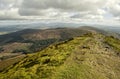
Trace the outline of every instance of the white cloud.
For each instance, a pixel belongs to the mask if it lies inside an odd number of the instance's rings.
[[[107,4],[108,11],[116,17],[120,17],[120,0],[114,0],[110,2]]]
[[[24,0],[21,6],[19,11],[21,15],[29,15],[27,14],[25,13],[28,12],[29,12],[30,15],[30,11],[31,11],[31,15],[37,15],[35,14],[40,12],[39,11],[43,10],[52,9],[50,8],[58,10],[62,13],[63,12],[70,12],[68,13],[73,12],[83,12],[88,11],[92,13],[93,12],[98,12],[96,11],[100,8],[103,8],[107,1],[108,0],[81,0],[83,1],[79,0]]]
[[[114,20],[119,20],[120,18],[120,0],[0,0],[0,19],[53,19],[79,19],[83,20],[81,19],[102,20],[108,20],[107,18],[109,17],[109,19]],[[110,15],[111,15],[113,16],[109,16]]]

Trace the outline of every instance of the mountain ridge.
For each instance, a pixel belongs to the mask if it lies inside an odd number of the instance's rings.
[[[120,40],[111,36],[106,36],[97,32],[93,30],[91,33],[87,33],[81,36],[75,37],[69,40],[68,40],[51,45],[43,50],[37,53],[33,54],[31,54],[26,57],[21,61],[10,67],[9,67],[2,72],[0,74],[0,78],[3,79],[7,79],[8,77],[11,79],[119,79],[120,77],[120,67],[119,69],[120,63],[120,59],[119,55],[120,49],[119,50],[120,44]]]

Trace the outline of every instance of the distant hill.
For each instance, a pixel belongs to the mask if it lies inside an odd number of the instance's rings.
[[[0,52],[5,53],[30,53],[39,51],[43,49],[51,44],[56,43],[54,42],[64,41],[74,37],[77,37],[90,32],[95,31],[99,33],[103,34],[107,36],[113,36],[117,38],[120,38],[120,35],[115,33],[109,32],[104,31],[93,27],[83,26],[84,27],[76,28],[54,28],[41,30],[39,29],[27,29],[11,33],[6,34],[4,35],[0,35],[0,48],[3,50],[1,51]]]
[[[79,36],[88,32],[90,32],[90,30],[92,30],[96,31],[105,35],[109,35],[107,36],[112,35],[118,37],[120,37],[120,35],[116,34],[117,33],[107,32],[93,27],[83,26],[84,27],[76,28],[59,28],[47,29],[43,30],[37,29],[27,29],[11,33],[3,35],[0,35],[0,45],[3,44],[15,42],[19,42],[30,41],[42,40],[51,39],[62,39],[74,37]]]
[[[1,35],[0,38],[0,44],[4,42],[4,43],[15,42],[17,41],[22,42],[25,40],[37,40],[52,39],[58,39],[62,38],[60,39],[68,38],[81,35],[85,33],[87,33],[81,29],[75,29],[61,28],[57,28],[55,29],[47,29],[43,30],[33,29],[27,29],[20,31],[15,32],[4,35]]]
[[[0,51],[2,52],[9,53],[13,53],[11,52],[16,53],[23,52],[27,53],[34,52],[41,50],[46,47],[53,43],[61,41],[64,41],[74,37],[80,36],[86,33],[88,33],[87,29],[86,31],[79,28],[56,28],[54,29],[47,29],[43,30],[37,29],[27,29],[11,33],[3,35],[0,35],[0,44],[1,46],[0,47],[5,51]]]
[[[115,32],[115,30],[113,31],[106,31],[107,27],[106,29],[101,28],[103,29],[98,29],[101,27],[97,28],[88,26],[79,27],[82,28],[80,29],[91,31],[95,31],[102,34],[106,36],[113,36],[120,39],[120,34]]]
[[[0,74],[0,79],[44,79],[120,79],[120,40],[116,38],[113,36],[107,36],[98,32],[95,30],[89,29],[85,29],[89,31],[88,33],[84,34],[81,36],[74,37],[70,39],[52,44],[48,47],[44,49],[43,50],[33,54],[29,54],[24,58],[20,61],[4,69]]]

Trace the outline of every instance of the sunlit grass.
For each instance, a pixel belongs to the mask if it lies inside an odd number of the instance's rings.
[[[45,49],[40,52],[38,52],[34,54],[28,54],[27,57],[20,62],[8,68],[2,72],[0,74],[0,79],[41,79],[120,79],[120,67],[119,69],[120,64],[119,57],[113,55],[105,54],[106,52],[109,53],[109,51],[105,51],[104,45],[100,38],[101,38],[101,34],[95,35],[99,37],[92,36],[92,34],[85,35],[80,37],[78,37],[74,38],[67,41],[65,41],[51,45]],[[118,47],[119,45],[119,40],[108,38],[104,39],[108,42],[109,41],[113,46]],[[115,51],[110,51],[113,52]]]

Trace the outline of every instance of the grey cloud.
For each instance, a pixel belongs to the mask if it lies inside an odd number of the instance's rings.
[[[25,18],[12,17],[10,17],[0,16],[0,20],[21,20]]]
[[[90,19],[94,18],[95,20],[95,18],[99,19],[103,18],[102,17],[106,12],[106,11],[102,9],[98,9],[95,11],[90,11],[80,12],[75,14],[70,17],[73,18],[77,18],[86,19]]]
[[[114,6],[109,9],[109,11],[112,15],[113,13],[113,16],[118,17],[120,17],[120,5],[116,5],[118,6]]]
[[[25,9],[23,8],[19,10],[19,14],[22,16],[36,16],[43,15],[41,12],[35,9],[29,9],[31,8]]]
[[[22,0],[0,0],[0,20],[4,20],[17,19],[21,19],[21,18],[18,12],[19,8],[18,6],[20,6]]]
[[[102,1],[104,0],[91,0],[93,1],[89,0],[81,0],[83,1],[79,0],[24,0],[22,6],[25,8],[29,8],[40,9],[44,9],[53,8],[67,10],[74,10],[72,11],[76,10],[80,11],[84,10],[95,9],[99,7],[102,7],[105,3],[106,0]]]
[[[73,19],[77,18],[84,19],[95,19],[95,18],[99,19],[103,18],[104,20],[106,14],[110,14],[114,15],[111,17],[116,18],[120,18],[120,0],[0,0],[0,19],[17,19],[25,18],[23,19],[30,18],[36,19],[36,17],[39,18],[57,18],[68,18]]]
[[[37,14],[38,13],[37,11],[45,9],[53,8],[54,9],[60,10],[62,12],[69,12],[84,11],[95,11],[99,8],[102,8],[105,3],[107,2],[104,2],[108,0],[103,0],[105,1],[101,0],[91,0],[93,1],[89,0],[81,0],[83,1],[79,0],[24,0],[19,11],[21,13],[19,14],[26,15],[26,12],[30,12],[31,9],[31,12],[36,10]],[[35,15],[36,15],[36,14],[34,11]],[[33,16],[33,13],[32,14]]]
[[[120,0],[114,0],[110,2],[109,1],[107,7],[107,11],[115,17],[120,17]]]
[[[10,8],[12,4],[14,4],[16,0],[0,0],[0,9],[5,9]]]

